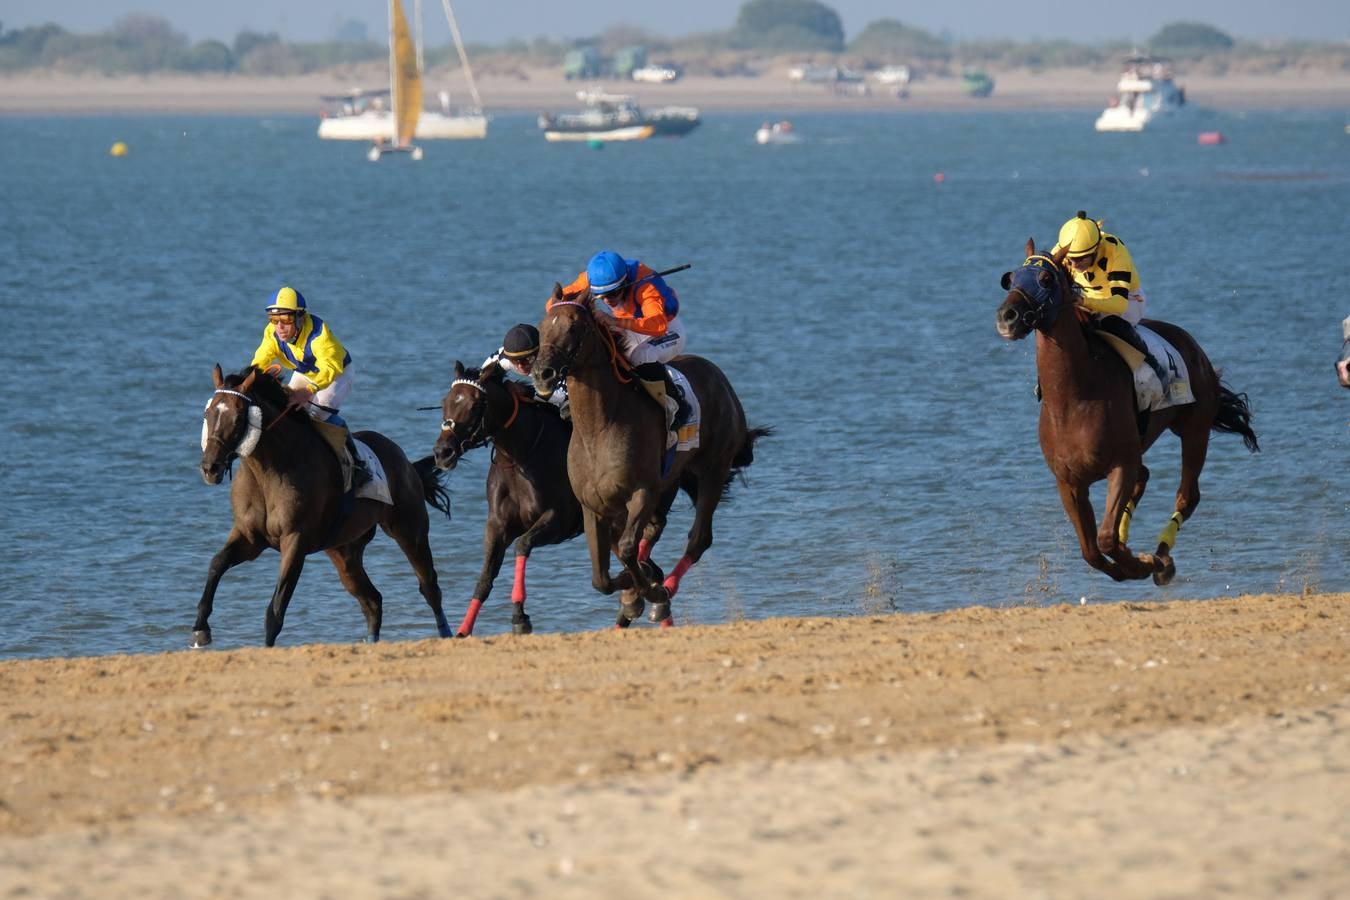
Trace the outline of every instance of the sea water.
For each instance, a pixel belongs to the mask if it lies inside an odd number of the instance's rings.
[[[185,649],[209,561],[230,529],[229,488],[201,482],[198,438],[213,365],[242,369],[263,332],[262,306],[281,284],[296,286],[351,350],[358,385],[343,411],[354,427],[383,431],[414,458],[429,453],[440,430],[438,407],[456,360],[477,365],[514,322],[537,322],[553,282],[571,280],[596,249],[611,248],[660,268],[692,262],[672,279],[689,333],[688,351],[712,358],[735,384],[751,424],[775,429],[716,516],[713,547],[687,577],[673,609],[683,625],[803,615],[847,616],[990,605],[1163,600],[1350,587],[1347,490],[1350,396],[1333,378],[1350,269],[1343,245],[1350,180],[1350,143],[1341,111],[1221,113],[1168,131],[1106,136],[1092,131],[1093,112],[825,114],[797,116],[801,145],[759,147],[752,135],[765,114],[713,114],[688,138],[594,148],[546,144],[529,116],[497,116],[485,141],[427,143],[425,160],[366,160],[362,145],[317,140],[313,118],[180,116],[0,119],[3,341],[0,345],[0,658]],[[1250,403],[1263,452],[1250,456],[1235,436],[1215,435],[1201,481],[1203,501],[1178,538],[1174,584],[1116,583],[1085,565],[1038,446],[1033,341],[1003,342],[993,327],[1001,273],[1020,264],[1028,235],[1044,246],[1080,207],[1130,244],[1153,315],[1186,327]],[[617,601],[592,590],[584,538],[532,554],[528,606],[537,633],[598,629],[612,623]],[[449,618],[458,621],[481,565],[487,449],[474,452],[448,478],[455,518],[433,517],[431,537]],[[307,560],[280,643],[360,640],[365,622],[323,553]],[[212,620],[217,648],[258,645],[279,558],[270,551],[224,576]],[[381,534],[367,550],[368,572],[385,597],[385,639],[432,637],[434,622],[396,545]],[[1166,435],[1146,458],[1153,476],[1133,526],[1134,547],[1147,552],[1172,509],[1179,468],[1178,441]],[[509,632],[511,553],[475,633]],[[655,558],[668,568],[679,558],[692,513],[681,499]],[[1199,146],[1198,131],[1222,130],[1226,144]]]

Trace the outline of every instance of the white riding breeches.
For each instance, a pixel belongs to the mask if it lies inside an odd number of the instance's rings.
[[[1146,317],[1146,299],[1142,292],[1133,292],[1128,297],[1127,307],[1121,317],[1133,325],[1137,325],[1142,319]]]
[[[666,334],[659,336],[647,335],[632,331],[618,332],[622,352],[634,367],[650,362],[665,363],[684,352],[686,341],[686,332],[677,314],[668,324]]]
[[[352,369],[348,367],[329,386],[314,393],[312,400],[307,410],[312,417],[325,422],[340,410],[353,385]],[[312,390],[312,383],[301,373],[293,372],[288,384],[291,389],[300,388]]]

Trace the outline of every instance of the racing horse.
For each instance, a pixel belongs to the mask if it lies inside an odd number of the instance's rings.
[[[566,459],[572,426],[562,421],[555,406],[524,394],[530,389],[505,382],[503,369],[493,363],[481,370],[465,367],[456,360],[453,383],[442,401],[443,425],[434,447],[434,461],[442,470],[453,470],[465,452],[491,442],[493,450],[487,481],[488,516],[484,528],[484,562],[467,611],[455,635],[467,638],[500,570],[508,544],[515,543],[515,577],[512,594],[512,625],[514,634],[532,633],[531,619],[525,612],[525,576],[527,561],[534,547],[561,543],[579,535],[583,529],[581,506],[569,485]]]
[[[568,478],[584,510],[584,523],[592,564],[592,585],[602,593],[624,592],[616,625],[626,627],[642,613],[644,601],[651,602],[649,619],[666,627],[673,624],[670,602],[686,573],[712,544],[712,518],[736,475],[752,463],[754,443],[772,429],[748,427],[742,405],[725,375],[710,361],[692,354],[678,357],[669,364],[686,376],[701,406],[698,449],[678,451],[663,473],[667,429],[664,411],[646,395],[616,344],[614,334],[599,321],[590,291],[564,299],[561,286],[555,283],[540,333],[540,348],[532,372],[537,392],[546,397],[566,379],[573,429],[567,456]],[[665,579],[649,557],[665,526],[666,516],[680,488],[693,500],[695,512],[684,555]],[[613,550],[624,570],[612,579],[608,562]]]
[[[1062,251],[1053,255],[1037,254],[1033,240],[1026,244],[1026,261],[1018,270],[1003,274],[1002,285],[1007,294],[996,314],[997,331],[1004,339],[1019,340],[1035,332],[1037,372],[1043,393],[1039,423],[1039,439],[1044,458],[1056,480],[1062,504],[1077,533],[1084,561],[1118,581],[1151,577],[1157,585],[1169,584],[1176,572],[1171,552],[1180,526],[1194,514],[1200,500],[1199,477],[1206,458],[1211,431],[1239,434],[1251,453],[1259,450],[1246,395],[1228,389],[1197,342],[1183,329],[1162,321],[1146,320],[1144,324],[1170,342],[1186,362],[1195,403],[1154,411],[1144,420],[1136,416],[1133,375],[1118,354],[1084,328],[1087,312],[1078,307]],[[1181,476],[1174,511],[1160,535],[1155,553],[1136,555],[1126,546],[1131,519],[1147,485],[1149,474],[1142,455],[1168,429],[1179,437],[1181,445]],[[1104,478],[1109,482],[1102,525],[1098,529],[1089,495],[1090,485]]]
[[[253,367],[224,378],[219,364],[213,370],[215,389],[204,411],[200,471],[206,484],[219,484],[236,458],[241,462],[230,489],[234,523],[222,549],[212,558],[193,630],[193,647],[211,643],[209,620],[217,587],[226,570],[256,558],[269,546],[281,552],[278,578],[265,615],[264,643],[274,646],[308,553],[326,551],[347,591],[356,598],[366,618],[368,642],[378,641],[382,619],[382,597],[365,572],[362,557],[378,526],[395,540],[413,567],[421,593],[434,614],[440,636],[450,637],[431,551],[426,504],[450,516],[449,499],[430,455],[411,464],[397,445],[376,431],[361,431],[355,435],[375,452],[386,474],[392,504],[343,494],[340,463],[308,415],[287,407],[287,390],[275,379]]]
[[[1340,356],[1336,364],[1336,370],[1339,383],[1346,388],[1350,388],[1350,315],[1342,322],[1343,343]]]

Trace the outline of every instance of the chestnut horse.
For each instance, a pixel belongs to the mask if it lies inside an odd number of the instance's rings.
[[[468,636],[500,570],[508,544],[515,542],[515,577],[512,594],[513,634],[531,633],[530,617],[524,612],[526,563],[533,548],[561,543],[582,533],[582,511],[568,481],[566,461],[572,426],[562,421],[555,406],[528,395],[529,388],[504,381],[504,371],[494,363],[482,370],[467,368],[455,361],[454,380],[442,403],[444,421],[433,451],[436,464],[443,470],[453,469],[465,452],[491,442],[494,448],[487,478],[488,517],[484,527],[484,562],[467,611],[455,636]]]
[[[768,428],[748,428],[742,406],[724,373],[708,360],[692,355],[679,356],[670,364],[688,378],[701,407],[698,449],[676,452],[667,472],[662,472],[667,432],[665,413],[646,393],[616,346],[614,334],[599,321],[590,292],[565,300],[556,283],[540,330],[540,349],[532,372],[538,392],[546,397],[566,378],[573,430],[567,457],[569,480],[584,509],[584,522],[592,563],[592,584],[601,593],[625,592],[616,624],[626,628],[642,611],[644,600],[651,603],[650,619],[665,626],[672,624],[670,601],[688,570],[712,544],[712,516],[736,475],[752,463],[755,440],[772,433]],[[694,500],[695,514],[683,557],[664,581],[650,560],[650,552],[663,531],[671,504],[681,488]],[[612,549],[625,569],[613,580],[608,570]]]
[[[1166,322],[1147,320],[1143,324],[1166,339],[1185,360],[1195,402],[1150,413],[1142,429],[1136,414],[1133,376],[1120,356],[1087,330],[1061,252],[1052,256],[1035,253],[1034,241],[1027,241],[1027,260],[1017,271],[1003,274],[1002,285],[1008,292],[996,315],[998,333],[1007,340],[1019,340],[1035,331],[1037,371],[1043,394],[1038,432],[1044,457],[1056,480],[1062,504],[1077,533],[1083,560],[1117,580],[1152,578],[1157,585],[1170,583],[1176,572],[1171,553],[1179,527],[1194,514],[1200,499],[1199,476],[1205,462],[1211,430],[1240,434],[1251,453],[1260,450],[1251,426],[1247,397],[1225,387],[1202,349],[1188,333]],[[1150,476],[1142,461],[1145,451],[1168,429],[1180,438],[1182,458],[1181,479],[1173,514],[1159,536],[1156,553],[1136,555],[1126,546],[1131,519]],[[1089,497],[1089,486],[1105,477],[1108,481],[1106,509],[1099,529]]]
[[[411,464],[398,446],[378,432],[362,431],[355,435],[375,452],[384,470],[393,504],[344,495],[339,462],[306,413],[286,409],[287,391],[273,378],[253,368],[224,379],[219,364],[213,370],[215,390],[204,411],[201,474],[206,484],[219,484],[235,458],[242,462],[230,488],[234,522],[223,548],[212,559],[193,630],[193,647],[211,643],[209,620],[217,587],[227,569],[258,557],[268,546],[281,553],[278,579],[265,616],[265,644],[273,647],[308,554],[326,551],[345,587],[358,601],[367,622],[367,641],[378,641],[382,620],[382,597],[363,568],[363,553],[378,526],[396,541],[415,570],[420,592],[433,612],[440,637],[450,636],[429,543],[429,521],[424,503],[449,515],[449,497],[439,482],[439,474],[430,456]]]

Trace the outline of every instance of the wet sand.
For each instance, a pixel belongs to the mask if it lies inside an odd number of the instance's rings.
[[[1118,73],[1105,69],[995,72],[996,86],[990,98],[967,98],[956,78],[927,78],[911,83],[909,98],[900,101],[890,89],[874,84],[868,97],[836,96],[820,85],[793,84],[782,71],[755,77],[691,77],[663,85],[610,81],[601,83],[606,89],[636,94],[644,105],[690,104],[710,112],[743,111],[775,115],[803,111],[849,111],[1099,109],[1113,96]],[[318,114],[321,95],[341,94],[355,86],[378,87],[386,76],[375,68],[338,76],[329,74],[286,78],[223,76],[78,77],[61,75],[27,75],[0,77],[0,114],[177,113]],[[1278,75],[1177,76],[1192,105],[1214,109],[1329,108],[1350,107],[1350,72],[1291,72]],[[589,85],[566,81],[552,70],[482,74],[477,82],[486,110],[503,113],[569,110],[577,107],[576,90]],[[456,104],[466,102],[468,94],[460,72],[429,73],[423,80],[429,106],[439,90],[448,90]]]
[[[718,626],[482,639],[0,662],[0,895],[8,897],[429,896],[510,897],[1013,897],[1350,896],[1350,593],[1140,604],[992,608],[846,619],[785,619]]]

